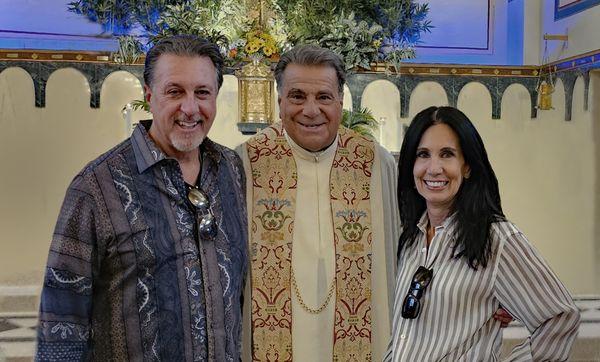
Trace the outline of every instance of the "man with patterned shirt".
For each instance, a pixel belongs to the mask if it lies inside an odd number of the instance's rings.
[[[395,195],[396,168],[393,157],[376,143],[350,130],[340,128],[345,78],[344,65],[335,52],[314,46],[300,46],[282,55],[275,71],[278,89],[281,122],[267,128],[244,144],[240,150],[246,171],[250,238],[250,285],[246,288],[244,312],[244,356],[246,360],[269,361],[355,361],[380,360],[387,346],[390,330],[390,315],[396,253],[393,246],[397,241],[399,221]]]
[[[241,318],[240,299],[246,271],[247,237],[247,218],[245,210],[245,179],[240,159],[234,152],[206,138],[216,114],[216,99],[223,80],[223,60],[217,47],[205,40],[190,36],[174,36],[158,42],[147,54],[144,73],[146,99],[153,114],[153,121],[140,122],[130,138],[90,163],[75,177],[67,191],[52,240],[41,299],[36,360],[108,360],[236,361],[240,360]]]

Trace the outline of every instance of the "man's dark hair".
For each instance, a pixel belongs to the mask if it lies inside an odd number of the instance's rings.
[[[343,94],[344,86],[346,79],[346,74],[343,60],[337,54],[330,50],[314,45],[299,45],[282,55],[275,69],[274,74],[277,84],[278,92],[280,92],[283,82],[283,74],[286,67],[290,64],[294,64],[306,66],[329,66],[335,69],[337,77],[339,94]]]
[[[490,162],[481,137],[472,123],[462,111],[452,107],[434,107],[423,110],[414,117],[407,131],[402,144],[399,160],[398,200],[403,229],[399,242],[398,255],[406,247],[411,245],[416,241],[419,231],[417,225],[426,208],[425,199],[416,191],[413,170],[416,159],[418,146],[425,131],[435,124],[446,124],[452,129],[458,138],[465,162],[470,168],[469,179],[465,178],[454,198],[451,213],[456,212],[456,241],[454,251],[456,257],[464,257],[469,265],[475,269],[479,266],[486,267],[491,253],[490,231],[492,223],[505,220],[501,205],[498,182]]]
[[[154,77],[154,70],[156,63],[161,55],[168,54],[179,56],[196,57],[208,57],[212,62],[216,69],[218,89],[220,89],[223,82],[223,75],[224,61],[217,45],[203,38],[191,35],[176,35],[161,39],[147,52],[145,60],[144,73],[144,80],[145,84],[151,87]]]

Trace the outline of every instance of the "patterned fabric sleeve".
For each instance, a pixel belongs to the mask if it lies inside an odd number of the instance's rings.
[[[83,186],[83,177],[78,176],[68,188],[56,225],[50,248],[41,298],[37,343],[36,361],[63,360],[75,361],[88,359],[90,333],[90,319],[92,304],[92,263],[96,238],[94,216],[94,205],[93,198]]]
[[[500,251],[495,289],[496,295],[503,307],[524,324],[530,333],[530,337],[521,344],[514,348],[507,360],[512,361],[563,361],[567,360],[578,330],[580,316],[579,312],[567,290],[552,271],[536,249],[530,244],[522,233],[516,232],[509,235],[506,239],[503,247]]]

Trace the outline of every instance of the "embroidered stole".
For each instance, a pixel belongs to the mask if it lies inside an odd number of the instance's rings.
[[[254,361],[292,361],[292,322],[291,276],[292,246],[297,180],[297,171],[292,151],[283,133],[282,124],[278,123],[262,131],[246,143],[252,171],[253,199],[250,246],[251,272],[252,353]],[[334,361],[371,361],[371,245],[372,239],[370,197],[370,181],[374,155],[374,143],[352,131],[340,129],[337,148],[330,175],[330,189],[336,265],[335,269],[336,285],[335,314],[332,339]]]

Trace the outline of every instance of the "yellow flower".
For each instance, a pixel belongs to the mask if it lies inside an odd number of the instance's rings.
[[[247,43],[245,47],[245,50],[247,54],[253,54],[257,52],[260,48],[260,46],[255,39]]]
[[[271,46],[265,46],[263,49],[263,53],[268,57],[272,55],[275,51]]]

